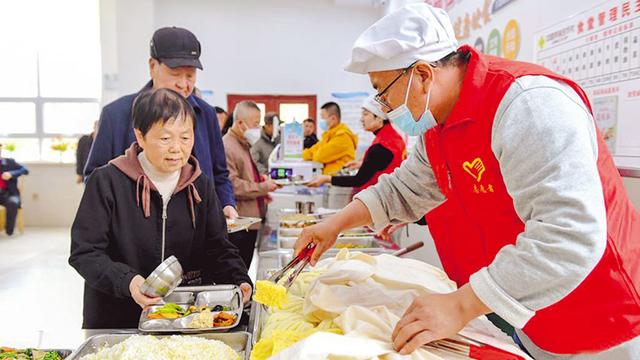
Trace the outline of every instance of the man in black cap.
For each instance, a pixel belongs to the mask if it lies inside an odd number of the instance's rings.
[[[150,43],[149,68],[151,80],[137,93],[124,96],[105,106],[102,111],[96,136],[84,171],[85,179],[98,167],[102,166],[122,154],[135,140],[132,124],[131,110],[133,102],[139,93],[151,88],[166,88],[174,90],[184,96],[194,109],[196,115],[195,140],[193,153],[198,160],[203,173],[214,181],[216,192],[223,208],[224,214],[229,218],[237,218],[232,186],[229,180],[221,134],[214,108],[193,94],[197,73],[196,69],[203,69],[200,59],[201,47],[195,35],[186,29],[174,27],[159,28],[154,34]]]

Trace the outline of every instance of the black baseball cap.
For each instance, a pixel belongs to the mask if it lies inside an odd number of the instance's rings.
[[[171,68],[183,66],[189,66],[203,69],[202,65],[199,59],[201,52],[201,46],[195,35],[188,30],[183,28],[173,27],[166,27],[156,30],[152,37],[150,44],[150,53],[151,57],[158,60]]]

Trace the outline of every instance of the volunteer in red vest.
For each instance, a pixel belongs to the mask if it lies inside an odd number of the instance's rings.
[[[362,161],[352,161],[345,166],[359,168],[357,173],[352,176],[320,175],[313,179],[307,186],[316,187],[329,182],[334,186],[353,187],[356,193],[377,183],[380,174],[390,173],[398,167],[405,158],[406,150],[406,145],[404,140],[392,126],[381,106],[372,96],[366,99],[362,106],[361,122],[364,130],[375,133],[375,137],[365,154]]]
[[[514,326],[521,342],[535,359],[559,358],[571,354],[573,359],[637,359],[640,349],[640,215],[630,202],[612,158],[595,124],[587,94],[574,82],[537,65],[485,55],[468,46],[458,47],[447,13],[422,3],[406,5],[377,21],[356,40],[346,71],[368,74],[391,121],[408,134],[421,136],[412,154],[393,174],[380,176],[378,184],[359,193],[347,207],[328,220],[305,229],[295,247],[299,250],[310,242],[317,244],[312,263],[333,244],[339,232],[365,224],[380,229],[391,223],[411,222],[434,210],[427,219],[445,270],[459,285],[457,292],[421,296],[408,308],[392,334],[394,345],[402,354],[410,353],[420,345],[458,333],[470,320],[492,311]]]

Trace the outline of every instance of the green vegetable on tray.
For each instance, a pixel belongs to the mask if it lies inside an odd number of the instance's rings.
[[[32,349],[26,349],[22,350],[2,347],[0,350],[0,360],[18,359],[31,360],[62,360],[62,358],[58,352],[54,351],[44,351]]]

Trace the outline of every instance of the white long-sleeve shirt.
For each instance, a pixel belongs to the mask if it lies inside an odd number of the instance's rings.
[[[606,245],[606,212],[597,165],[598,147],[594,120],[577,94],[567,85],[543,76],[525,76],[516,80],[509,89],[499,105],[494,119],[491,142],[492,150],[498,161],[508,193],[512,197],[517,215],[525,225],[524,231],[518,235],[515,244],[506,246],[499,251],[492,263],[470,276],[470,284],[476,294],[489,308],[516,328],[521,329],[534,316],[536,311],[556,303],[575,289],[593,269],[603,255]],[[355,196],[369,209],[375,227],[379,229],[390,223],[413,222],[445,200],[437,184],[426,154],[423,139],[419,139],[411,156],[393,174],[380,176],[379,184]],[[518,329],[518,334],[535,358],[560,358],[539,349]],[[640,353],[640,337],[618,347]],[[603,359],[610,356],[612,349],[601,353]]]

